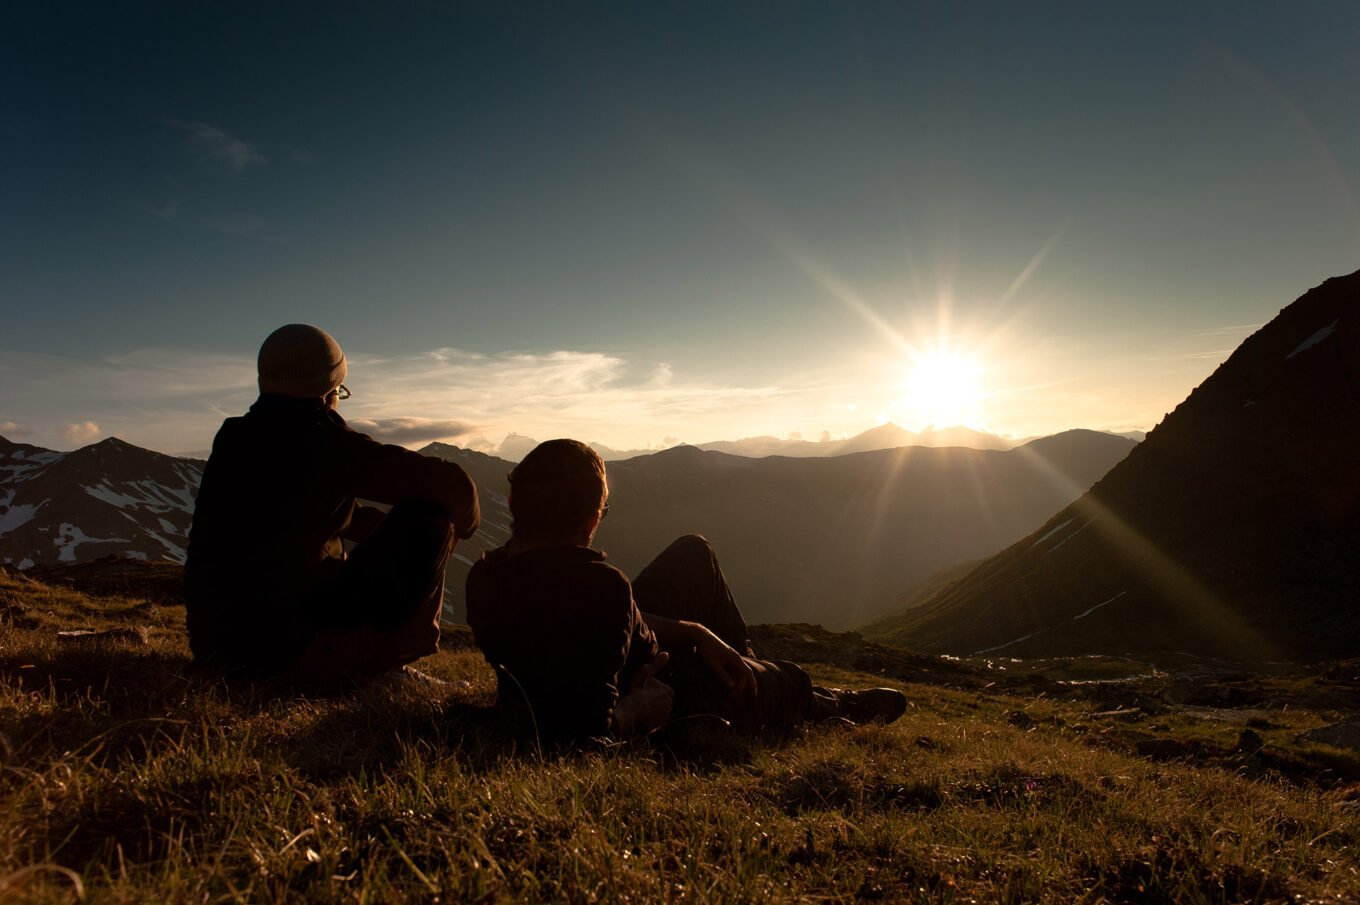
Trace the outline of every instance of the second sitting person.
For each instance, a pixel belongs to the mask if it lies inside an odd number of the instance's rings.
[[[850,691],[817,687],[798,664],[753,658],[744,621],[707,540],[692,534],[673,543],[632,582],[590,544],[608,508],[604,463],[594,451],[578,441],[562,439],[541,443],[511,473],[510,506],[514,524],[508,544],[483,556],[467,578],[467,616],[479,648],[497,673],[499,702],[519,715],[520,725],[543,741],[574,742],[601,736],[625,737],[658,728],[675,719],[703,714],[720,716],[742,732],[781,734],[804,722],[832,719],[892,721],[905,712],[906,698],[900,691],[884,688]]]

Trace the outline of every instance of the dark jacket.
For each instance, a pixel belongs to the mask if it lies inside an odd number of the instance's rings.
[[[608,734],[614,705],[640,668],[658,655],[658,642],[634,602],[628,577],[604,561],[604,554],[588,547],[562,546],[529,550],[512,556],[504,547],[486,554],[470,571],[466,584],[468,620],[480,649],[498,674],[500,702],[531,722],[526,726],[544,740],[576,740]]]
[[[186,565],[186,606],[191,647],[199,660],[225,655],[231,660],[255,660],[268,667],[287,661],[306,640],[307,630],[293,604],[339,565],[358,498],[392,504],[419,500],[442,508],[462,539],[476,531],[480,518],[476,488],[458,465],[377,441],[348,427],[342,417],[319,401],[262,394],[245,416],[226,419],[216,437],[197,495]]]

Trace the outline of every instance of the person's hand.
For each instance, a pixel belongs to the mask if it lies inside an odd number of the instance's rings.
[[[665,724],[669,719],[673,705],[674,691],[670,686],[656,679],[655,675],[666,666],[669,660],[669,654],[662,650],[655,658],[641,668],[615,706],[613,717],[616,734],[624,737],[637,733],[642,733]]]
[[[703,629],[696,639],[696,650],[705,662],[734,695],[753,695],[757,693],[757,686],[754,674],[742,655],[707,629]]]

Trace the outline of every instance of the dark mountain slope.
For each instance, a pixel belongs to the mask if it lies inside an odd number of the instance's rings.
[[[1360,634],[1360,278],[1360,272],[1326,282],[1301,297],[1250,338],[1093,489],[1039,529],[889,625],[875,626],[874,636],[932,651],[987,651],[1016,656],[1178,650],[1252,658],[1354,655]]]
[[[752,621],[803,621],[839,628],[860,624],[890,609],[903,587],[917,583],[944,565],[989,555],[1034,528],[1046,514],[1076,498],[1134,446],[1131,440],[1082,430],[1052,437],[1010,451],[909,447],[818,459],[773,457],[755,460],[684,447],[610,464],[611,512],[600,528],[598,543],[622,569],[634,575],[666,544],[682,533],[702,533],[714,543],[743,610]]]

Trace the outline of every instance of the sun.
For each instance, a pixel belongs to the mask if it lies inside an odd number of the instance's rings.
[[[905,383],[906,396],[903,402],[912,419],[921,427],[933,425],[938,428],[959,426],[982,427],[984,393],[982,387],[982,368],[976,359],[970,355],[947,349],[937,349],[914,356],[909,376]]]

